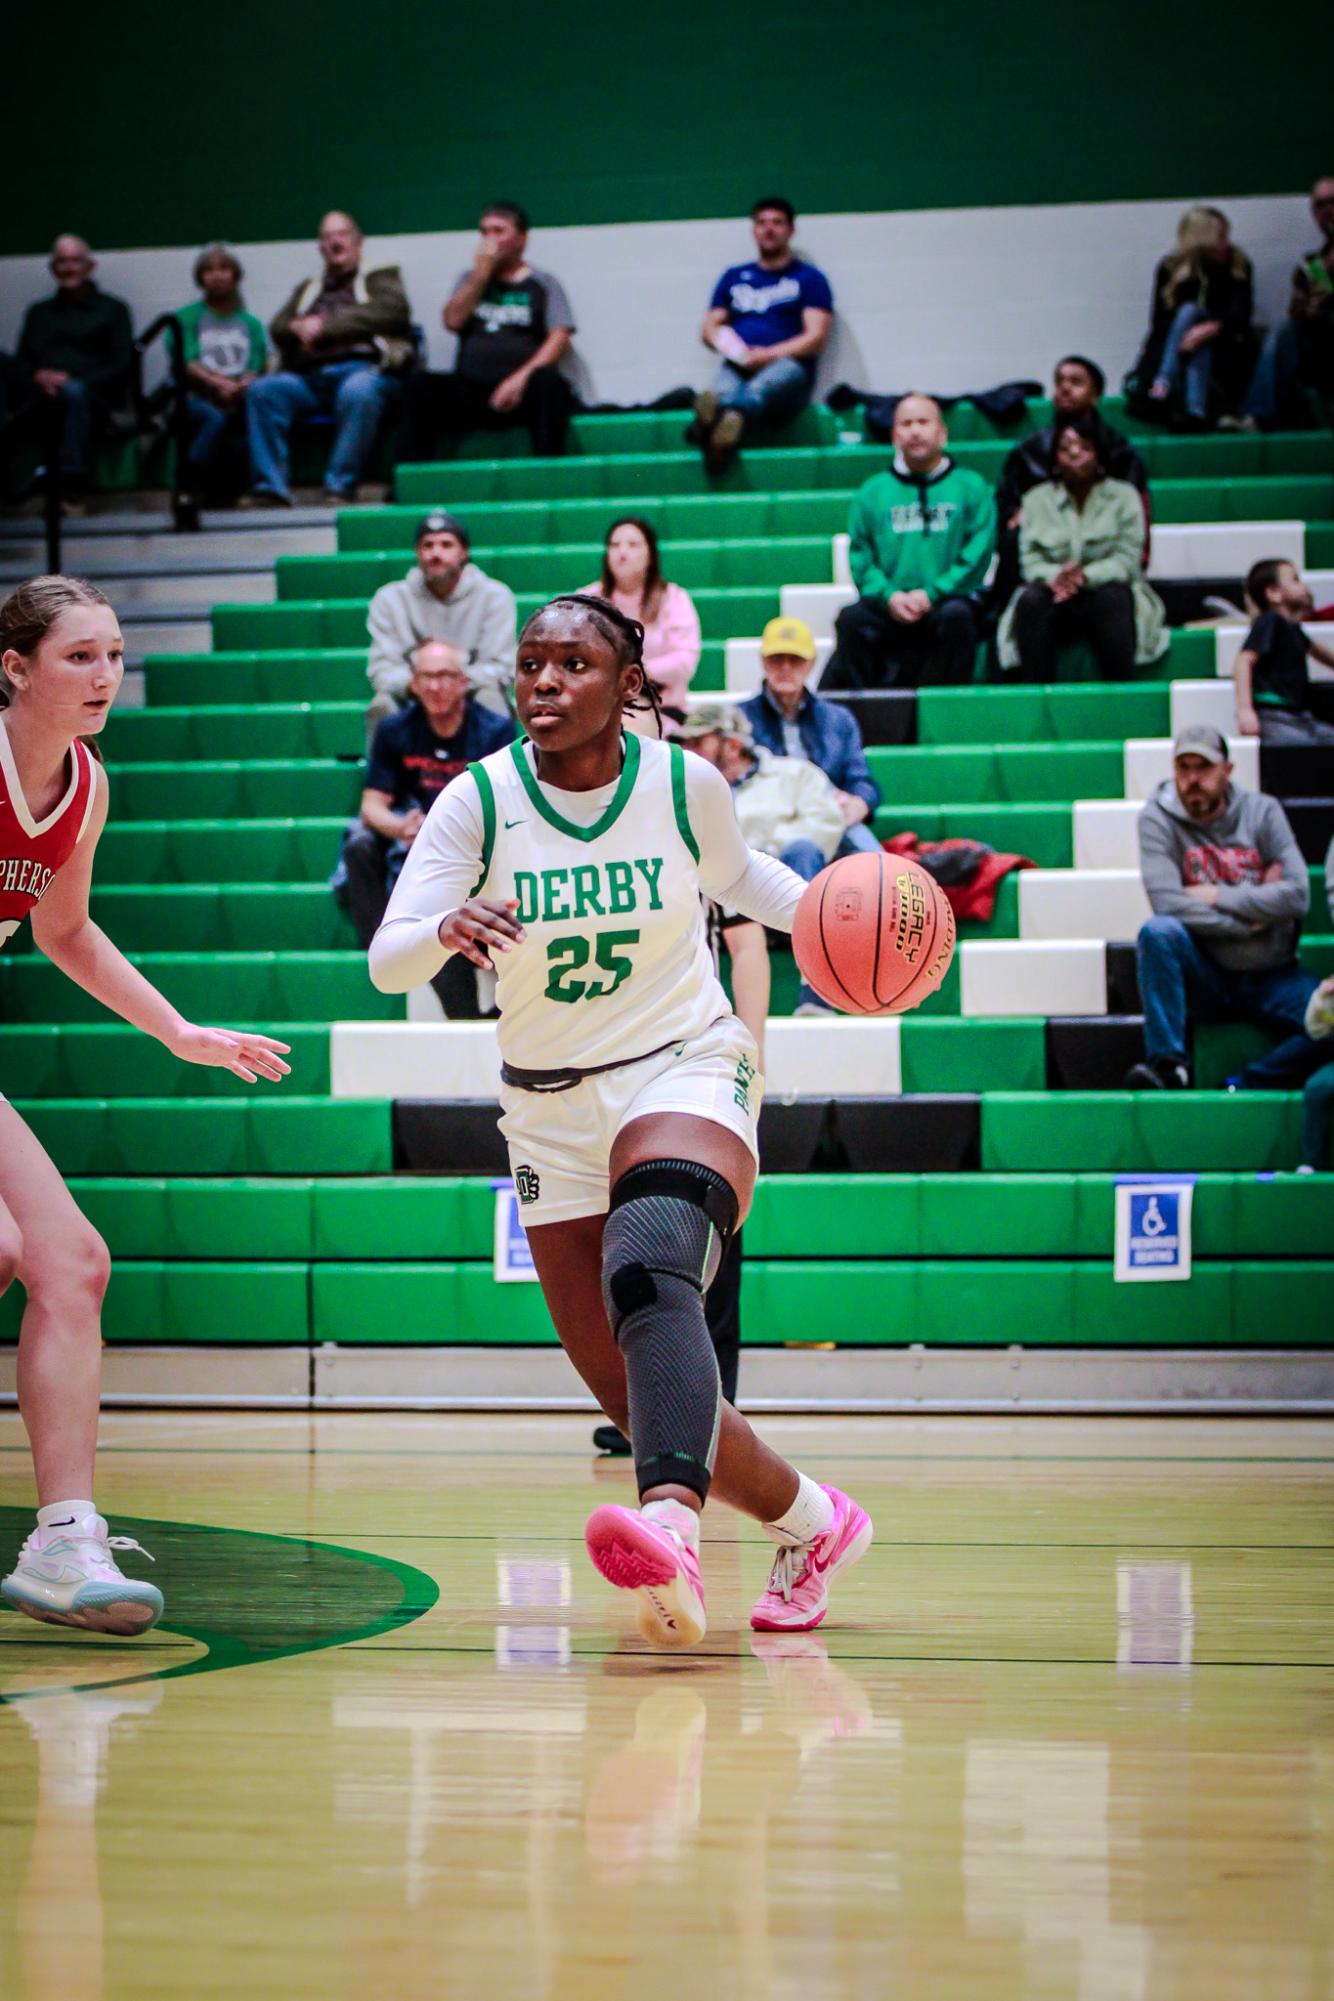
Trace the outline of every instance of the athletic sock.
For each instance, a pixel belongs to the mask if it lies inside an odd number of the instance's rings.
[[[763,1524],[765,1532],[774,1540],[786,1546],[804,1545],[828,1529],[834,1521],[834,1505],[825,1490],[800,1472],[798,1492],[790,1508],[776,1521]]]
[[[90,1499],[75,1499],[47,1504],[37,1510],[37,1526],[45,1532],[73,1526],[98,1513],[95,1502]]]
[[[694,1549],[698,1548],[700,1516],[684,1504],[670,1499],[645,1503],[640,1511],[643,1518],[675,1531]]]

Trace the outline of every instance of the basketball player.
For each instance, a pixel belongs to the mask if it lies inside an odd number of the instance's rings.
[[[372,979],[382,991],[405,991],[431,978],[452,951],[497,972],[504,1132],[539,1280],[562,1343],[599,1404],[632,1440],[641,1509],[599,1506],[585,1529],[590,1557],[606,1579],[637,1594],[639,1630],[652,1643],[673,1648],[696,1643],[707,1630],[698,1559],[699,1514],[710,1491],[761,1521],[780,1550],[750,1623],[760,1629],[810,1629],[825,1617],[830,1579],[868,1547],[872,1524],[857,1503],[786,1465],[723,1398],[702,1302],[723,1248],[749,1209],[756,1175],[756,1124],[762,1083],[754,1041],[729,1008],[706,948],[701,894],[752,919],[789,931],[804,884],[780,863],[745,847],[725,780],[704,761],[623,729],[624,710],[647,699],[640,626],[595,597],[556,598],[527,621],[517,650],[515,702],[528,739],[473,765],[435,803],[412,849],[369,954]]]
[[[261,1035],[193,1026],[126,960],[89,916],[88,901],[95,848],[107,815],[108,779],[85,740],[100,733],[123,675],[123,645],[116,616],[99,590],[80,580],[51,575],[20,585],[0,606],[0,946],[30,917],[37,947],[85,991],[188,1062],[227,1069],[248,1082],[285,1076],[287,1045]],[[10,1604],[38,1620],[126,1635],[143,1633],[161,1614],[164,1600],[155,1585],[122,1575],[113,1552],[141,1547],[127,1538],[111,1537],[93,1499],[101,1356],[100,1308],[108,1277],[107,1249],[77,1208],[52,1161],[14,1108],[0,1098],[0,1292],[16,1277],[28,1293],[18,1352],[18,1400],[33,1454],[39,1504],[36,1525],[0,1590]]]

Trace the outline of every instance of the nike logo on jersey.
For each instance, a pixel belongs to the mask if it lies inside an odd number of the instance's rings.
[[[526,819],[524,815],[514,819],[507,819],[504,823],[506,830],[510,829],[521,824],[526,824]]]

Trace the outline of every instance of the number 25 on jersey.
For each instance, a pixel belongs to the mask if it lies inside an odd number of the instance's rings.
[[[599,932],[590,938],[587,934],[568,934],[553,939],[547,944],[548,976],[545,992],[547,998],[562,1003],[598,998],[614,993],[634,971],[633,960],[623,948],[639,944],[640,932],[636,929]],[[585,979],[574,976],[589,966],[590,958],[597,969],[610,978]]]

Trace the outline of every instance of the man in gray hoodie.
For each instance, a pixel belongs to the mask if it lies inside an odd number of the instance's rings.
[[[470,533],[462,521],[443,510],[434,510],[421,521],[415,537],[416,562],[404,579],[382,586],[372,598],[367,616],[371,643],[367,672],[375,692],[367,716],[368,732],[408,701],[413,652],[428,639],[443,640],[467,657],[470,691],[481,704],[503,714],[509,714],[508,691],[513,679],[517,608],[511,589],[470,562]]]
[[[1141,874],[1154,914],[1140,929],[1136,952],[1145,1022],[1146,1060],[1131,1067],[1125,1079],[1127,1089],[1188,1089],[1191,1081],[1187,1052],[1187,1016],[1250,1020],[1285,1038],[1300,1032],[1315,979],[1296,963],[1297,939],[1309,901],[1308,869],[1279,801],[1235,786],[1225,737],[1204,724],[1179,731],[1173,747],[1174,772],[1146,802],[1139,819]]]

